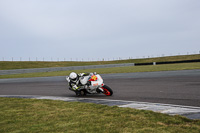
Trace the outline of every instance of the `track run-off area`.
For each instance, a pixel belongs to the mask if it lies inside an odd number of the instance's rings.
[[[136,103],[137,101],[137,106],[144,104],[148,105],[148,103],[154,106],[156,102],[157,103],[165,105],[178,105],[180,107],[185,107],[194,108],[196,113],[199,115],[200,113],[200,70],[183,70],[179,71],[173,71],[151,72],[130,73],[110,74],[100,74],[104,80],[104,83],[114,90],[113,96],[106,96],[103,94],[88,95],[79,97],[73,92],[68,89],[68,85],[66,81],[64,76],[52,77],[25,78],[13,79],[0,79],[0,95],[3,96],[41,96],[39,97],[49,96],[65,98],[74,99],[80,99],[77,101],[84,101],[83,98],[87,102],[91,99],[95,99],[95,102],[104,100],[103,104],[107,101],[109,104],[109,100],[113,102],[118,102],[119,106],[130,107],[123,104],[119,103],[119,101],[128,102],[125,104],[133,105],[133,103],[130,103],[131,101]]]

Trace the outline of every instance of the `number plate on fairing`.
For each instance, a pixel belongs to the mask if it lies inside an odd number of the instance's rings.
[[[96,86],[99,85],[97,81],[92,81],[91,85],[92,83],[92,86]]]

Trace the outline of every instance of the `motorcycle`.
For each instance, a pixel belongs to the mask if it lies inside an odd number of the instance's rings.
[[[80,80],[81,85],[79,90],[80,90],[81,95],[91,94],[95,94],[102,93],[108,96],[111,96],[113,93],[112,89],[103,83],[103,81],[102,77],[98,74],[97,75],[95,71],[94,73],[90,73],[89,76],[86,76],[80,77],[79,81]],[[69,82],[70,82],[69,78],[70,77],[66,76],[66,80]],[[70,87],[68,88],[73,91],[75,91]]]

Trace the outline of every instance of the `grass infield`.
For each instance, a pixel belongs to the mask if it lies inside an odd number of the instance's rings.
[[[45,132],[57,132],[78,133],[82,132],[93,133],[100,133],[104,132],[109,133],[125,133],[129,132],[136,133],[144,133],[148,132],[157,133],[199,133],[200,129],[200,120],[191,120],[181,116],[170,116],[165,114],[157,113],[151,111],[139,110],[128,108],[122,108],[114,106],[110,107],[110,106],[94,104],[90,103],[70,102],[47,100],[24,99],[12,98],[0,98],[0,132],[3,133],[14,132],[12,133]]]
[[[145,72],[162,71],[166,71],[181,70],[185,70],[200,69],[200,63],[182,63],[178,64],[156,65],[138,66],[134,66],[122,67],[104,68],[91,69],[79,70],[73,70],[73,71],[78,73],[85,72],[96,72],[101,74],[118,73],[123,73],[140,72]],[[63,76],[70,75],[68,74],[72,71],[58,71],[54,72],[49,72],[31,73],[22,74],[6,75],[0,75],[0,79],[11,78],[20,78],[37,77],[41,77],[58,76]]]
[[[200,54],[195,54],[193,55],[187,55],[173,56],[159,57],[153,58],[135,59],[122,60],[108,61],[98,61],[84,62],[72,61],[54,62],[34,61],[0,61],[0,70],[21,69],[36,68],[40,68],[57,67],[61,67],[78,66],[95,65],[113,64],[130,63],[142,63],[159,62],[175,61],[190,60],[200,59]]]

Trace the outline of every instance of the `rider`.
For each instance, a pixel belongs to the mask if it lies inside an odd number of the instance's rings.
[[[66,80],[68,81],[69,85],[69,89],[73,91],[75,91],[76,95],[81,95],[81,93],[80,88],[82,84],[81,85],[80,78],[81,78],[85,76],[87,76],[91,73],[82,73],[78,74],[74,72],[71,72],[69,76],[69,78],[68,76]]]

